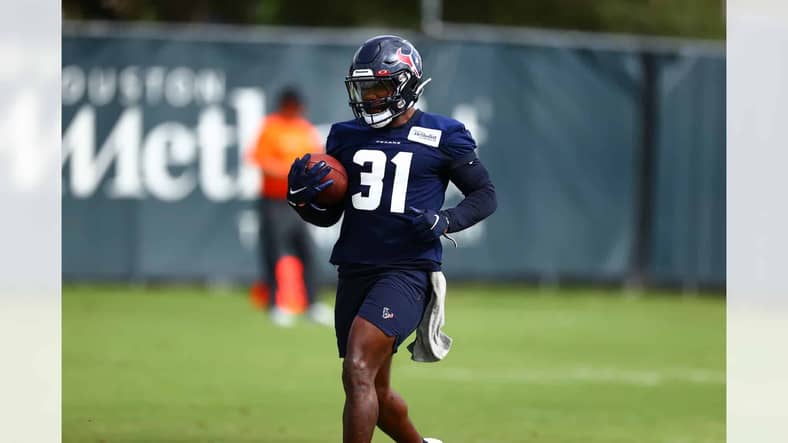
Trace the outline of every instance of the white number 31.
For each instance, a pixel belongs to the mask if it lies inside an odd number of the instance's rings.
[[[383,180],[385,173],[387,158],[383,151],[377,150],[361,149],[356,152],[353,158],[353,162],[363,167],[367,163],[371,163],[371,172],[360,172],[360,185],[369,187],[366,197],[360,191],[352,195],[351,199],[353,207],[357,209],[371,211],[376,209],[380,206],[383,190]],[[404,213],[407,188],[413,152],[398,152],[391,160],[395,168],[390,209],[391,213]]]

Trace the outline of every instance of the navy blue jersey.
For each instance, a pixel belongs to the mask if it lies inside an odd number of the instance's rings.
[[[348,174],[348,188],[344,206],[344,215],[339,238],[333,249],[331,262],[338,265],[405,265],[409,263],[433,263],[432,269],[439,269],[443,251],[440,240],[425,242],[417,238],[413,224],[414,214],[409,211],[409,207],[438,210],[442,207],[449,178],[449,168],[461,160],[475,158],[476,143],[464,125],[453,119],[417,110],[408,123],[400,127],[373,129],[354,120],[333,124],[326,145],[327,152],[341,162]]]

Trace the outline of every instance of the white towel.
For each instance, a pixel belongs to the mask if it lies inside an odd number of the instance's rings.
[[[414,361],[419,362],[436,362],[441,360],[448,354],[453,340],[441,330],[445,323],[445,309],[446,279],[442,272],[433,272],[430,276],[432,295],[427,305],[421,321],[416,331],[416,339],[408,347]]]

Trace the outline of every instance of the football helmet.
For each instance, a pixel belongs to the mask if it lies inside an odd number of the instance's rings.
[[[362,44],[355,54],[345,81],[349,97],[349,105],[357,119],[374,128],[381,128],[387,125],[395,118],[415,105],[430,79],[423,78],[422,63],[421,56],[413,45],[401,37],[390,35],[384,35],[371,38]]]

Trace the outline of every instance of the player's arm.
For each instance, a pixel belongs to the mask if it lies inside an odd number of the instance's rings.
[[[304,157],[295,159],[288,175],[288,188],[287,201],[294,208],[301,218],[309,223],[322,227],[332,226],[341,218],[343,211],[342,205],[325,208],[313,203],[319,193],[333,184],[333,180],[322,181],[332,169],[322,161],[307,169],[307,166],[311,155],[307,153]]]
[[[337,223],[340,219],[343,213],[343,209],[341,205],[324,208],[314,203],[310,203],[303,206],[294,206],[294,208],[301,218],[307,222],[320,227],[329,227]]]
[[[463,230],[481,221],[491,215],[497,209],[497,203],[495,187],[491,180],[488,172],[474,152],[464,157],[453,161],[449,170],[449,178],[464,195],[464,199],[455,207],[440,212],[448,218],[448,227],[446,232],[451,233]]]
[[[417,228],[420,238],[425,241],[433,241],[443,234],[457,232],[472,226],[492,214],[497,207],[495,188],[486,169],[477,157],[473,151],[451,162],[449,166],[449,178],[463,194],[464,198],[456,207],[439,211],[409,207],[410,211],[416,215],[413,221]]]
[[[432,241],[444,234],[461,231],[481,221],[493,213],[497,207],[495,188],[491,180],[488,172],[475,153],[476,144],[471,135],[464,126],[460,126],[454,131],[448,133],[445,142],[441,147],[447,158],[448,177],[463,194],[464,198],[456,207],[439,211],[428,209],[409,208],[418,215],[414,220],[421,237],[426,241]]]
[[[447,134],[442,149],[449,159],[447,165],[449,178],[463,194],[464,198],[456,207],[440,211],[440,218],[444,218],[447,225],[445,232],[451,233],[463,230],[481,221],[493,213],[497,209],[496,192],[487,170],[477,156],[476,151],[477,145],[470,133],[464,126],[460,125]]]

